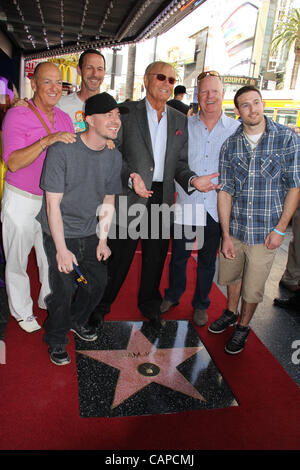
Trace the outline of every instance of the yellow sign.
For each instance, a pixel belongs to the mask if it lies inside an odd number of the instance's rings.
[[[241,76],[223,76],[221,77],[224,84],[239,84],[243,86],[249,85],[256,86],[257,86],[257,80],[253,78],[249,77]]]
[[[71,67],[69,66],[65,66],[64,64],[60,64],[59,67],[59,68],[62,72],[62,80],[67,82],[72,83],[72,78]]]

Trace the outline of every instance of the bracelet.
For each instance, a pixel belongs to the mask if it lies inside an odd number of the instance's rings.
[[[285,234],[285,231],[284,233],[279,231],[278,230],[274,228],[273,231],[278,234],[282,236],[286,235]]]
[[[39,142],[40,142],[40,146],[41,146],[43,153],[45,151],[46,147],[44,149],[42,143],[41,144],[41,139],[43,139],[43,137],[40,137]]]

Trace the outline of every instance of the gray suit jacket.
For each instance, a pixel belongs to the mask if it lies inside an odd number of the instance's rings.
[[[137,102],[126,102],[125,106],[129,109],[129,113],[122,115],[122,125],[118,135],[117,144],[123,158],[122,176],[123,194],[127,196],[127,203],[128,207],[138,203],[145,206],[148,199],[139,197],[128,185],[130,173],[135,172],[140,174],[147,188],[151,190],[154,168],[154,160],[150,133],[147,118],[146,104],[145,99]],[[188,133],[187,120],[186,116],[171,107],[167,106],[167,145],[165,159],[163,186],[163,202],[169,206],[174,205],[175,188],[174,179],[181,185],[187,193],[189,179],[196,174],[188,168]],[[116,199],[116,209],[118,215],[119,205],[118,196]]]

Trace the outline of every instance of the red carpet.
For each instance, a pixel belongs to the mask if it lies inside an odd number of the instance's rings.
[[[0,450],[101,450],[148,449],[155,450],[238,449],[242,450],[253,449],[270,450],[299,449],[300,421],[300,390],[252,331],[246,349],[237,357],[224,354],[224,346],[230,332],[219,335],[208,334],[206,327],[198,330],[200,336],[238,401],[240,406],[214,410],[197,410],[165,415],[118,418],[79,418],[76,366],[73,338],[71,334],[69,350],[72,361],[68,367],[57,367],[49,361],[46,345],[42,341],[42,332],[28,335],[19,328],[14,320],[10,319],[5,340],[7,352],[6,365],[0,365]],[[132,267],[108,320],[141,320],[137,307],[128,317],[120,318],[119,312],[126,310],[129,301],[136,305],[136,292],[138,281],[139,254],[137,254]],[[189,263],[189,286],[180,304],[166,315],[166,319],[190,319],[192,312],[190,302],[193,291],[196,264],[192,258]],[[214,320],[225,306],[225,298],[215,285],[211,293],[212,304],[209,310],[209,320]],[[32,294],[36,304],[38,284],[34,258],[31,256],[29,268],[32,280]],[[162,289],[167,285],[167,267],[163,275]],[[46,313],[35,308],[40,320]]]

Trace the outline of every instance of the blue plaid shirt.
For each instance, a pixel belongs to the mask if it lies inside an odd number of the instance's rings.
[[[266,117],[266,127],[257,147],[253,151],[243,132],[243,125],[239,126],[235,133],[225,141],[221,149],[219,166],[221,190],[229,193],[232,197],[232,207],[230,221],[230,234],[244,243],[250,245],[263,244],[267,235],[276,227],[282,213],[284,202],[287,192],[291,188],[300,187],[300,140],[294,132],[287,127],[276,123]]]

